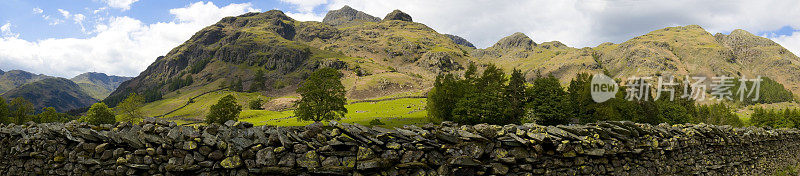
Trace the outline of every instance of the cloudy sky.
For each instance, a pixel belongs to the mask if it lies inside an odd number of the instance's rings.
[[[650,31],[670,26],[697,24],[712,33],[728,33],[735,29],[743,29],[778,42],[796,54],[800,53],[800,2],[793,0],[727,1],[680,0],[668,1],[652,1],[648,0],[622,1],[535,0],[529,1],[457,0],[408,0],[404,1],[350,0],[199,1],[181,0],[88,0],[62,1],[28,0],[0,0],[0,70],[20,69],[32,72],[69,78],[81,73],[91,71],[127,76],[136,76],[159,56],[163,55],[186,40],[197,31],[216,22],[226,16],[277,9],[298,20],[307,21],[320,21],[328,10],[340,8],[346,5],[381,18],[394,9],[399,9],[411,15],[415,21],[423,23],[442,33],[449,33],[464,37],[480,48],[488,47],[501,38],[516,32],[523,32],[537,42],[558,40],[572,47],[592,47],[604,42],[619,43]]]

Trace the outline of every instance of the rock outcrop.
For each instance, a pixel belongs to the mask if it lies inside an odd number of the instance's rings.
[[[382,19],[372,16],[363,12],[356,10],[348,6],[345,6],[341,8],[342,9],[329,11],[323,19],[323,23],[335,26],[341,26],[339,25],[347,26],[360,24],[364,22],[378,22]]]
[[[492,46],[494,48],[507,50],[510,49],[522,49],[529,50],[537,45],[534,41],[524,34],[520,32],[517,32],[509,36],[503,38],[496,43],[496,44]]]
[[[389,20],[396,20],[412,22],[413,21],[411,16],[399,10],[394,10],[385,16],[384,21]]]
[[[628,122],[603,122],[584,125],[560,126],[543,126],[532,124],[499,126],[482,124],[471,126],[445,122],[440,125],[407,126],[393,129],[332,122],[327,128],[318,123],[303,127],[253,127],[250,123],[229,121],[223,125],[189,127],[159,120],[148,119],[138,125],[128,123],[94,126],[76,122],[42,124],[0,125],[0,171],[10,175],[72,175],[90,173],[96,175],[375,175],[648,175],[768,175],[781,168],[798,165],[800,142],[800,131],[793,129],[734,128],[701,124],[673,125],[664,124],[655,126]]]
[[[443,34],[448,37],[452,40],[457,44],[465,46],[472,48],[476,48],[472,43],[465,39],[459,36],[448,34]]]

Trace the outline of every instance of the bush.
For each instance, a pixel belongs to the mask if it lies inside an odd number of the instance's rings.
[[[262,106],[264,101],[260,98],[258,98],[251,100],[248,104],[249,108],[253,110],[263,110]]]
[[[41,113],[40,113],[34,118],[34,122],[39,123],[63,122],[66,122],[68,119],[66,114],[56,112],[55,108],[51,107],[46,107],[48,108],[43,108]]]
[[[369,122],[369,125],[373,126],[382,125],[386,125],[378,119],[377,118],[372,120]]]
[[[89,123],[94,125],[107,124],[112,124],[116,123],[115,115],[114,112],[109,109],[106,104],[101,102],[102,103],[96,103],[91,106],[87,113],[87,115],[81,118],[81,121]]]
[[[266,90],[266,80],[264,71],[259,69],[256,73],[253,79],[253,83],[250,86],[249,92],[255,92],[262,91]]]
[[[210,124],[213,123],[217,123],[222,124],[229,120],[237,121],[240,113],[242,109],[242,107],[236,103],[236,98],[231,95],[227,95],[219,100],[217,104],[211,106],[209,114],[206,117],[206,123]]]
[[[281,89],[287,86],[287,83],[281,80],[277,80],[273,83],[272,88],[273,89]]]
[[[204,59],[199,61],[198,61],[193,64],[190,69],[190,73],[195,74],[196,74],[203,70],[209,62],[209,60],[208,59]]]

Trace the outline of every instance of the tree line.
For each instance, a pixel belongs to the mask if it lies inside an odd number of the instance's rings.
[[[781,110],[771,109],[766,109],[759,107],[755,108],[750,120],[751,124],[754,126],[762,127],[785,128],[800,128],[800,110],[796,109],[792,109],[786,108]]]
[[[592,76],[586,73],[581,73],[571,80],[565,91],[558,79],[551,75],[544,76],[538,75],[530,82],[526,80],[520,70],[514,69],[509,78],[495,65],[488,65],[481,75],[477,74],[477,66],[471,64],[465,72],[462,77],[451,73],[444,74],[437,76],[432,89],[428,94],[428,117],[435,121],[452,121],[464,124],[472,124],[485,123],[501,125],[515,123],[527,123],[531,122],[543,125],[553,125],[577,123],[588,123],[600,121],[631,121],[641,123],[657,124],[662,123],[676,124],[689,123],[704,123],[721,125],[744,126],[731,106],[721,103],[710,105],[696,105],[695,100],[688,97],[683,97],[682,85],[673,86],[674,99],[664,98],[655,99],[651,94],[639,100],[630,101],[625,98],[627,93],[623,90],[617,92],[614,98],[601,103],[594,102],[591,97],[591,82]]]
[[[131,93],[128,97],[121,102],[114,108],[109,108],[106,104],[101,102],[93,104],[84,116],[75,116],[64,113],[59,113],[52,107],[44,107],[38,114],[34,111],[33,104],[21,97],[14,98],[9,103],[0,96],[0,123],[7,124],[23,124],[29,122],[43,123],[60,122],[67,122],[72,120],[76,120],[80,122],[85,122],[96,125],[105,124],[112,124],[118,121],[139,122],[145,117],[140,110],[144,103],[146,98],[135,93]]]
[[[37,114],[33,107],[33,104],[21,97],[14,98],[8,103],[4,98],[0,97],[0,123],[7,124],[23,124],[27,122],[31,121],[39,123],[58,122],[65,122],[70,120],[74,118],[64,113],[59,113],[52,107],[48,107],[44,108]]]

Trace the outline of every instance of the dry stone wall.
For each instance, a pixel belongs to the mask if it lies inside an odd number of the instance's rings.
[[[138,125],[123,123],[95,126],[75,122],[0,126],[0,172],[10,175],[460,175],[687,175],[692,174],[715,175],[765,175],[787,166],[798,166],[800,131],[791,129],[736,128],[708,125],[651,125],[626,122],[604,122],[584,125],[562,126],[541,126],[533,124],[499,126],[482,124],[471,126],[445,122],[439,125],[408,126],[391,129],[333,122],[326,126],[315,124],[303,127],[287,127],[253,126],[248,123],[230,121],[226,124],[195,127],[179,126],[174,123],[150,119]]]

